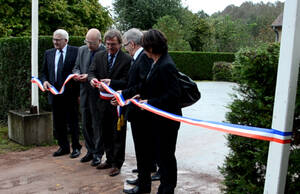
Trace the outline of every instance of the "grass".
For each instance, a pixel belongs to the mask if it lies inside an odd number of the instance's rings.
[[[24,151],[33,148],[38,146],[36,145],[34,145],[24,146],[13,141],[8,138],[8,127],[7,125],[0,122],[0,154],[4,154],[8,152],[19,151]],[[50,144],[48,144],[38,145],[41,146],[49,146],[57,144],[55,139],[54,141]],[[81,132],[80,135],[80,139],[82,146],[83,144],[84,139]]]
[[[8,138],[8,129],[7,125],[3,124],[0,123],[0,154],[3,154],[8,152],[19,151],[24,151],[30,149],[34,147],[38,147],[36,145],[24,146],[13,141]],[[40,145],[43,146],[49,146],[49,144],[44,144],[46,145]],[[51,145],[55,144],[55,141],[53,141],[53,143]]]

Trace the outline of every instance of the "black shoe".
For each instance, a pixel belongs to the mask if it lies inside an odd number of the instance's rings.
[[[81,153],[80,149],[73,149],[72,153],[70,154],[70,158],[77,158]]]
[[[80,162],[84,163],[87,162],[91,161],[93,159],[93,155],[89,153],[88,153],[82,158],[81,158]]]
[[[156,173],[151,176],[151,181],[156,181],[160,180],[160,175],[158,171]]]
[[[151,187],[149,188],[142,188],[138,186],[135,187],[131,189],[123,189],[123,192],[129,194],[135,194],[150,193],[151,191]]]
[[[94,156],[91,163],[91,166],[98,166],[101,162],[101,157],[97,156]]]
[[[132,173],[138,173],[138,169],[134,169],[133,168]]]
[[[127,183],[133,185],[137,185],[138,183],[138,179],[133,179],[135,180],[126,180]]]
[[[56,157],[68,154],[70,153],[70,150],[60,148],[55,152],[53,153],[53,157]]]

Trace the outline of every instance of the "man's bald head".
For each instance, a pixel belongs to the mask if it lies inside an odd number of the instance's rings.
[[[97,50],[99,46],[101,43],[101,34],[99,30],[95,28],[93,28],[89,30],[86,35],[86,39],[85,42],[90,50],[93,51]]]

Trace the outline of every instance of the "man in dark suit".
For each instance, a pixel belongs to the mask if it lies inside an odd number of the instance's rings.
[[[79,142],[78,113],[78,104],[77,100],[79,93],[79,85],[72,80],[66,84],[65,90],[63,94],[54,95],[49,92],[48,100],[52,107],[53,115],[54,133],[54,137],[58,140],[59,149],[53,153],[53,157],[65,155],[70,153],[70,147],[67,135],[68,135],[67,127],[69,128],[71,133],[72,139],[72,147],[73,151],[70,155],[71,158],[77,158],[80,154],[81,146]],[[67,44],[69,38],[68,34],[65,30],[59,29],[54,32],[53,37],[53,43],[55,48],[47,50],[44,55],[44,59],[43,66],[42,75],[41,79],[45,90],[49,91],[50,85],[54,86],[59,91],[68,75],[72,73],[72,70],[75,64],[76,59],[78,51],[77,47],[70,46]]]
[[[118,30],[113,29],[106,32],[104,39],[106,47],[106,51],[101,51],[96,54],[92,63],[89,69],[88,79],[92,86],[96,87],[98,81],[103,81],[115,90],[120,90],[126,88],[127,84],[127,78],[129,67],[130,69],[131,57],[120,49],[122,41],[121,34]],[[126,123],[118,130],[117,125],[118,119],[116,107],[110,104],[110,100],[106,100],[103,98],[98,98],[98,104],[100,127],[103,136],[105,152],[107,159],[105,162],[97,166],[97,169],[106,169],[111,168],[109,175],[114,176],[118,175],[123,164],[125,157]],[[100,88],[100,91],[104,92],[104,90]]]
[[[82,119],[83,135],[85,140],[85,144],[87,149],[87,154],[79,161],[84,162],[88,162],[92,160],[91,165],[96,166],[101,163],[101,159],[104,153],[104,149],[103,142],[100,131],[98,127],[99,125],[98,121],[97,116],[96,102],[98,97],[98,90],[92,87],[87,80],[89,67],[92,61],[94,56],[98,51],[105,50],[104,46],[101,42],[101,32],[97,29],[93,28],[87,32],[85,41],[86,45],[80,47],[78,53],[75,66],[72,72],[79,75],[73,79],[80,82],[80,104]]]
[[[152,171],[156,171],[155,156],[154,151],[152,155],[150,150],[154,150],[152,146],[151,141],[144,141],[148,139],[153,139],[150,132],[151,128],[147,124],[147,116],[146,112],[142,110],[133,104],[129,104],[127,108],[126,116],[131,125],[132,134],[134,142],[136,157],[138,173],[138,179],[132,180],[127,180],[127,183],[137,185],[134,189],[124,190],[124,192],[128,193],[132,193],[151,192],[151,184],[147,184],[150,182],[148,175],[148,172]],[[143,34],[141,31],[135,28],[133,28],[124,33],[123,38],[123,44],[128,53],[133,57],[133,61],[130,68],[128,78],[128,82],[127,89],[123,90],[122,94],[125,99],[127,99],[133,96],[136,87],[140,84],[145,81],[148,73],[154,60],[148,58],[143,49],[141,45]],[[113,105],[117,102],[113,100]]]

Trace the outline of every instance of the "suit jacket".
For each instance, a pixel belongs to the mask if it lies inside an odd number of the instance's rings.
[[[131,62],[131,58],[128,54],[124,53],[121,49],[117,55],[111,73],[109,73],[108,68],[108,52],[106,51],[101,51],[95,54],[94,59],[89,69],[88,77],[89,83],[93,78],[97,78],[98,80],[107,78],[111,79],[110,87],[114,89],[115,91],[120,90],[126,88],[127,85],[128,71],[130,67]],[[100,101],[104,101],[102,100],[100,99]]]
[[[153,106],[171,113],[181,115],[181,109],[179,105],[180,95],[181,93],[179,85],[178,76],[178,71],[175,66],[175,64],[169,54],[165,52],[158,60],[150,71],[148,75],[144,84],[140,88],[141,99],[148,99],[148,103]]]
[[[146,52],[142,51],[131,65],[128,75],[128,82],[127,89],[123,90],[122,93],[123,97],[126,99],[133,97],[135,94],[136,88],[145,81],[150,69],[153,62],[153,60],[147,57]],[[140,114],[141,112],[140,108],[132,104],[129,104],[128,107],[126,117],[129,121],[132,121],[136,115],[136,114]]]
[[[55,83],[55,58],[56,50],[58,49],[52,48],[53,49],[46,50],[44,56],[43,66],[41,80],[43,84],[46,80],[47,81],[52,85],[56,84]],[[78,51],[78,47],[71,46],[67,45],[67,50],[63,66],[62,73],[62,83],[57,83],[60,87],[55,89],[60,90],[61,87],[63,83],[69,74],[72,74],[73,67],[74,67]],[[69,96],[70,97],[75,98],[78,96],[79,92],[79,85],[72,80],[70,80],[66,85],[65,90],[63,95]],[[53,101],[53,94],[49,92],[48,100],[51,105]]]
[[[88,74],[88,72],[90,64],[90,58],[92,53],[87,46],[88,45],[83,45],[85,46],[81,46],[78,50],[78,53],[74,69],[73,68],[73,73],[84,74]],[[91,87],[91,86],[88,81],[84,82],[80,82],[80,106],[83,108],[88,105],[87,104],[88,94],[93,95],[97,95],[97,89]],[[101,44],[99,48],[95,51],[94,51],[96,55],[97,52],[105,50],[105,47]]]

